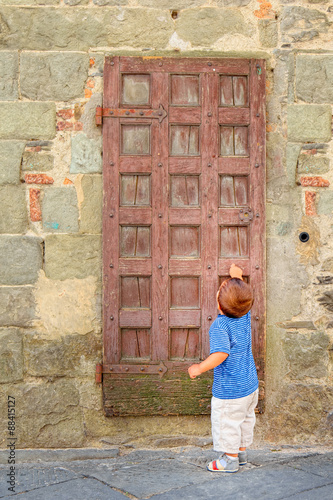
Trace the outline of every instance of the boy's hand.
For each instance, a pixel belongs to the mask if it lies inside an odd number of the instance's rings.
[[[200,369],[200,364],[193,364],[188,368],[188,372],[191,379],[193,379],[202,374],[201,370]]]
[[[230,274],[231,278],[237,278],[242,279],[242,273],[243,273],[241,268],[240,268],[234,264],[232,264],[229,271],[229,276]]]

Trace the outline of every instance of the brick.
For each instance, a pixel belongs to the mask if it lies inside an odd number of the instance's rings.
[[[0,141],[0,185],[11,184],[20,184],[20,169],[21,161],[25,143],[20,141]]]
[[[73,52],[69,53],[62,52],[48,53],[37,53],[23,52],[20,59],[20,86],[22,95],[32,100],[52,101],[69,101],[84,95],[84,87],[88,76],[89,58],[87,54],[77,53]]]
[[[55,137],[56,130],[55,125],[55,103],[25,102],[0,102],[0,139],[22,139],[26,140],[51,139]]]
[[[46,190],[45,191],[42,203],[42,216],[43,228],[48,232],[70,233],[77,232],[79,228],[78,219],[79,215],[78,208],[78,202],[75,188],[70,186],[66,187],[61,187],[57,188],[51,187]]]
[[[329,181],[317,176],[318,177],[301,177],[300,180],[300,184],[303,186],[322,187],[327,187],[331,184],[330,183]]]
[[[88,276],[93,276],[100,277],[101,269],[101,237],[96,235],[48,235],[45,240],[45,273],[48,278],[55,280],[62,280],[74,278],[82,279]]]
[[[38,189],[31,188],[29,191],[30,216],[31,221],[33,222],[37,222],[42,220],[42,214],[41,210],[40,197],[41,191]]]
[[[57,116],[65,120],[72,119],[74,116],[74,109],[61,109],[63,110],[58,110],[56,114]]]
[[[332,133],[332,113],[331,106],[327,105],[300,105],[289,105],[287,110],[288,120],[288,137],[289,141],[300,142],[326,142],[330,141]]]
[[[258,0],[259,2],[259,9],[254,11],[254,14],[257,18],[262,19],[273,19],[275,13],[272,9],[272,4],[269,2],[265,0]]]
[[[28,220],[26,202],[25,191],[24,186],[9,186],[0,187],[0,205],[1,209],[0,226],[0,233],[15,234],[25,233],[28,226]]]
[[[0,330],[0,383],[10,383],[19,381],[23,379],[23,356],[22,333],[20,329],[16,328],[5,328]]]
[[[45,174],[36,174],[30,173],[32,174],[25,174],[25,183],[30,184],[53,184],[55,180],[51,177]]]
[[[43,263],[42,241],[41,238],[26,236],[14,236],[2,235],[0,238],[0,285],[17,285],[32,284],[36,282],[38,278],[38,274],[42,267]]]
[[[19,287],[15,286],[16,287],[0,287],[0,326],[11,326],[26,327],[31,326],[32,322],[35,318],[35,305],[36,307],[32,286]]]
[[[305,194],[305,212],[307,216],[315,216],[317,215],[316,206],[316,193],[314,192],[306,191]]]

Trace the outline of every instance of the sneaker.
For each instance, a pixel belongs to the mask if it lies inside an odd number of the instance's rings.
[[[237,457],[235,460],[231,460],[226,454],[222,454],[218,459],[211,462],[206,466],[208,471],[217,472],[236,473],[239,469],[239,461]]]
[[[248,459],[247,455],[247,451],[246,450],[244,451],[239,451],[238,456],[239,461],[239,465],[242,466],[247,464],[247,459]]]

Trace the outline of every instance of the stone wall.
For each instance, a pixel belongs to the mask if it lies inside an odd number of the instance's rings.
[[[8,395],[16,397],[18,447],[76,447],[128,442],[162,445],[161,436],[178,437],[173,443],[193,442],[193,436],[210,436],[209,417],[104,418],[102,409],[101,388],[94,383],[95,366],[102,358],[101,298],[101,224],[102,188],[101,131],[94,125],[94,113],[102,98],[103,62],[105,54],[259,57],[267,59],[267,354],[266,413],[258,418],[256,440],[295,443],[303,441],[329,443],[333,435],[332,341],[333,337],[333,219],[332,111],[333,99],[333,8],[328,0],[170,0],[0,0],[0,256],[0,378],[2,447],[6,446],[6,412]],[[310,235],[308,242],[300,242],[299,235],[303,231]]]

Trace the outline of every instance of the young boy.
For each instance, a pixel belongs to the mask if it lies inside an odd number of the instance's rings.
[[[233,264],[230,269],[229,273],[231,277],[222,283],[217,294],[217,299],[219,314],[209,329],[210,341],[210,356],[200,363],[190,366],[188,370],[190,377],[194,378],[209,370],[214,368],[214,380],[212,392],[211,415],[213,443],[214,450],[221,453],[220,457],[207,465],[208,471],[233,473],[238,471],[240,465],[247,464],[247,455],[246,448],[252,443],[255,420],[255,410],[258,400],[258,381],[256,369],[252,353],[251,332],[251,315],[250,310],[253,303],[253,293],[251,287],[242,280],[242,270]]]

